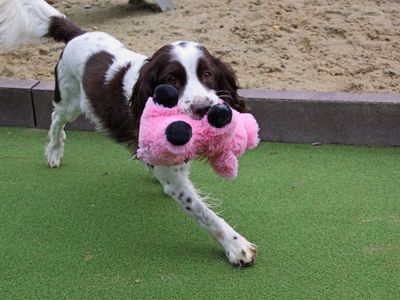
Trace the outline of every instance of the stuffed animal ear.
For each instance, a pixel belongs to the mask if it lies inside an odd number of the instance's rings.
[[[179,98],[179,91],[174,86],[166,84],[161,84],[156,87],[154,92],[153,101],[158,104],[162,105],[168,108],[171,108],[176,106],[178,102]]]

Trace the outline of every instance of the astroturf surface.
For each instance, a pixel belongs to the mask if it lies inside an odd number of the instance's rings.
[[[0,299],[313,299],[318,298],[359,299],[400,299],[400,149],[325,145],[319,146],[266,143],[247,153],[240,160],[239,177],[233,181],[217,178],[206,163],[195,161],[192,170],[192,178],[196,186],[223,201],[217,209],[226,220],[251,241],[258,245],[258,255],[254,267],[241,269],[230,266],[216,243],[182,212],[176,203],[163,194],[161,186],[149,177],[139,161],[131,160],[127,151],[99,134],[84,132],[67,132],[64,165],[58,169],[48,169],[43,154],[47,133],[41,130],[0,128]]]

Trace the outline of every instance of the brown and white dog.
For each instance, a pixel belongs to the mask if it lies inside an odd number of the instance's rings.
[[[48,144],[46,148],[46,155],[49,167],[59,167],[63,157],[65,136],[64,127],[67,122],[72,122],[81,114],[85,114],[88,119],[94,122],[99,130],[105,132],[117,142],[126,144],[133,151],[137,144],[139,123],[141,115],[148,97],[152,96],[156,86],[165,83],[173,85],[178,88],[180,95],[178,105],[185,113],[194,118],[201,118],[212,105],[216,104],[218,98],[222,98],[238,111],[242,112],[246,109],[244,103],[237,94],[238,85],[235,75],[229,66],[210,54],[205,47],[193,42],[180,41],[163,46],[150,57],[130,51],[120,42],[108,34],[101,32],[87,32],[76,26],[67,18],[43,0],[0,0],[0,44],[7,47],[34,40],[46,36],[66,44],[55,70],[56,89]],[[251,265],[254,261],[257,247],[248,241],[209,208],[193,186],[189,178],[189,163],[179,166],[150,166],[149,170],[162,184],[165,192],[173,198],[189,216],[214,237],[224,249],[229,262],[234,265],[243,266]]]

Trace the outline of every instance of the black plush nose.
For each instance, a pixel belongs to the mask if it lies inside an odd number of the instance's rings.
[[[232,110],[228,104],[226,103],[222,103],[215,105],[208,111],[207,116],[209,124],[216,128],[222,128],[228,124],[232,121]]]
[[[211,106],[210,104],[206,103],[200,103],[198,104],[194,104],[190,105],[190,108],[194,116],[201,118],[205,116],[210,108]]]
[[[177,105],[179,97],[179,91],[174,86],[166,84],[161,84],[156,87],[154,93],[153,99],[155,103],[160,104],[166,107],[171,108]]]
[[[165,133],[168,141],[174,145],[179,146],[185,145],[185,144],[189,142],[192,136],[192,127],[187,123],[183,121],[175,121],[168,125],[168,126]]]

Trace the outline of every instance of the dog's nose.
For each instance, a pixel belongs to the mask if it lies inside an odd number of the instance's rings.
[[[198,104],[194,104],[190,105],[190,108],[194,116],[201,118],[205,116],[210,108],[212,106],[208,103],[196,103]]]

